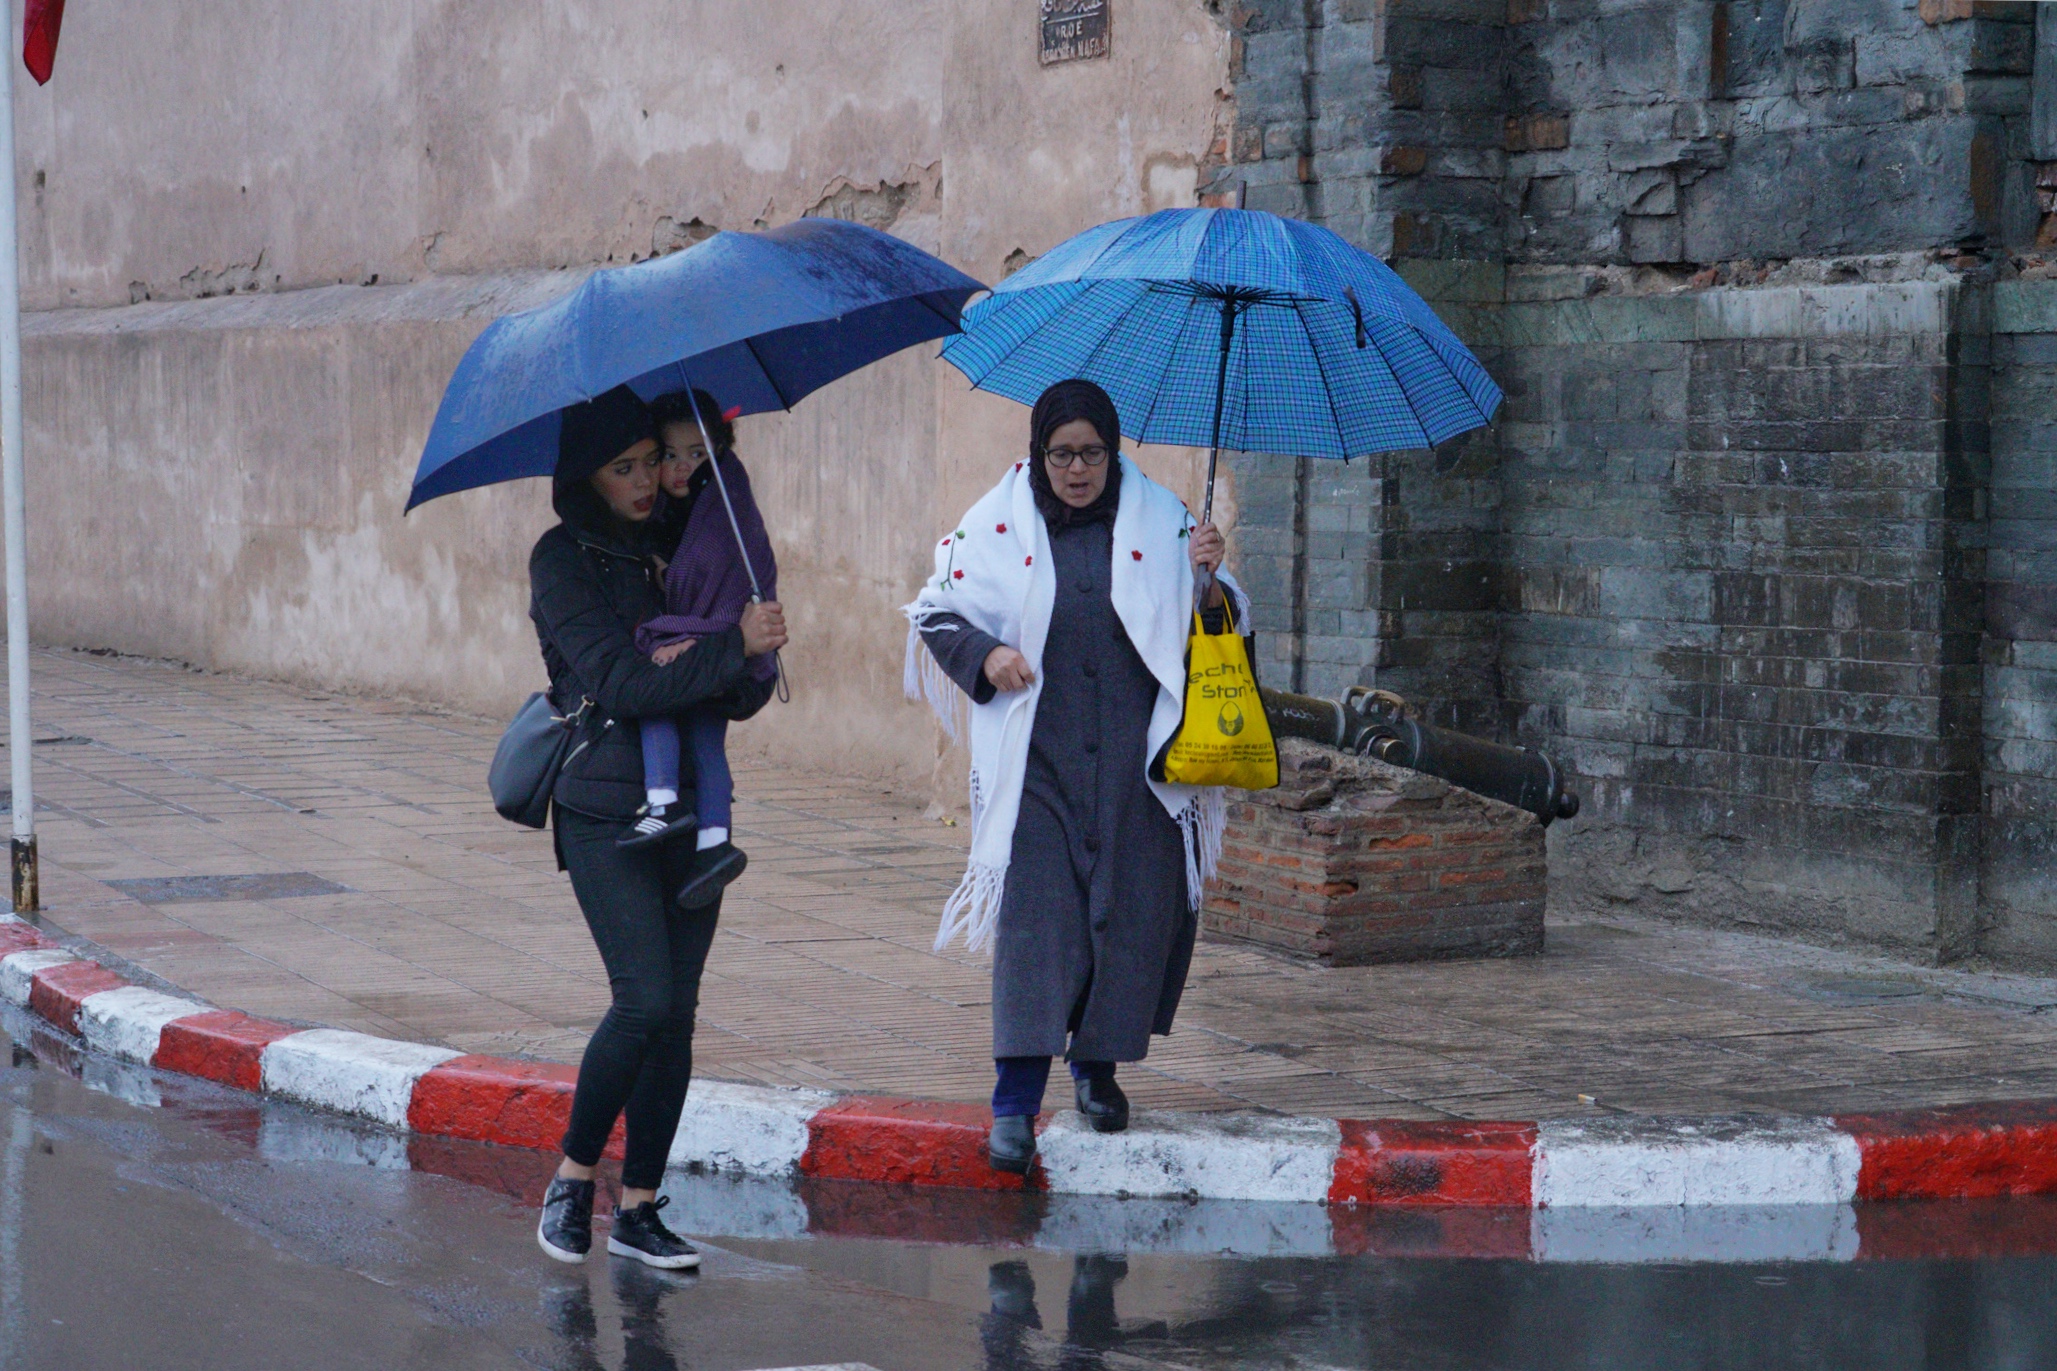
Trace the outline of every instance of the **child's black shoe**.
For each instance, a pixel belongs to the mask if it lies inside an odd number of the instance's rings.
[[[725,841],[696,853],[688,876],[677,895],[677,902],[682,908],[692,909],[704,907],[718,899],[725,887],[742,874],[747,864],[747,855],[731,843]]]
[[[676,805],[647,808],[628,833],[618,840],[618,847],[623,850],[635,850],[662,844],[698,827],[696,814]]]

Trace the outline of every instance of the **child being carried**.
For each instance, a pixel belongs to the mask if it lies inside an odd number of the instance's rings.
[[[664,529],[679,529],[678,545],[664,572],[665,613],[637,626],[636,647],[663,666],[692,648],[699,638],[735,626],[751,600],[752,585],[718,488],[710,489],[718,462],[742,537],[766,598],[776,600],[776,563],[744,469],[733,451],[733,430],[711,396],[697,390],[700,422],[696,422],[692,398],[682,391],[660,396],[650,407],[661,441],[660,483],[665,494]],[[743,871],[748,857],[729,841],[734,784],[725,753],[726,718],[705,707],[674,718],[650,718],[639,721],[647,804],[645,812],[621,843],[625,849],[659,844],[697,826],[697,852],[677,902],[688,909],[708,905]],[[689,746],[695,774],[695,813],[680,810],[681,760]],[[769,655],[747,660],[758,680],[770,680],[777,670]]]

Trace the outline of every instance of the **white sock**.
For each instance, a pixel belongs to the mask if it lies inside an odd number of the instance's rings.
[[[723,826],[698,830],[697,850],[705,850],[728,841],[729,831]]]
[[[679,798],[678,792],[671,789],[649,788],[646,792],[646,800],[649,806],[653,810],[664,808],[676,803]]]

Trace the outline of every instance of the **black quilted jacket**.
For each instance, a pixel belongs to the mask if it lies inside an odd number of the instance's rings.
[[[530,556],[531,616],[537,628],[555,706],[565,714],[591,699],[573,753],[558,779],[553,798],[560,807],[602,819],[631,819],[645,802],[640,745],[634,721],[709,705],[731,721],[749,718],[770,698],[772,683],[756,681],[745,668],[740,628],[701,639],[695,648],[664,668],[634,650],[635,625],[663,610],[655,563],[636,532],[611,520],[588,486],[559,493],[555,506],[565,521],[542,535]],[[682,778],[682,803],[693,805],[690,776]]]

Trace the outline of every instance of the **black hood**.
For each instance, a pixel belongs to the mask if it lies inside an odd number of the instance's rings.
[[[648,524],[635,524],[615,516],[591,484],[590,476],[640,441],[656,439],[655,425],[642,401],[624,384],[588,401],[568,407],[561,412],[558,459],[553,478],[553,507],[565,524],[582,538],[638,553],[646,550]]]
[[[584,483],[592,474],[641,441],[659,439],[650,411],[628,386],[622,385],[561,411],[557,461],[554,470],[554,484],[560,487]]]

